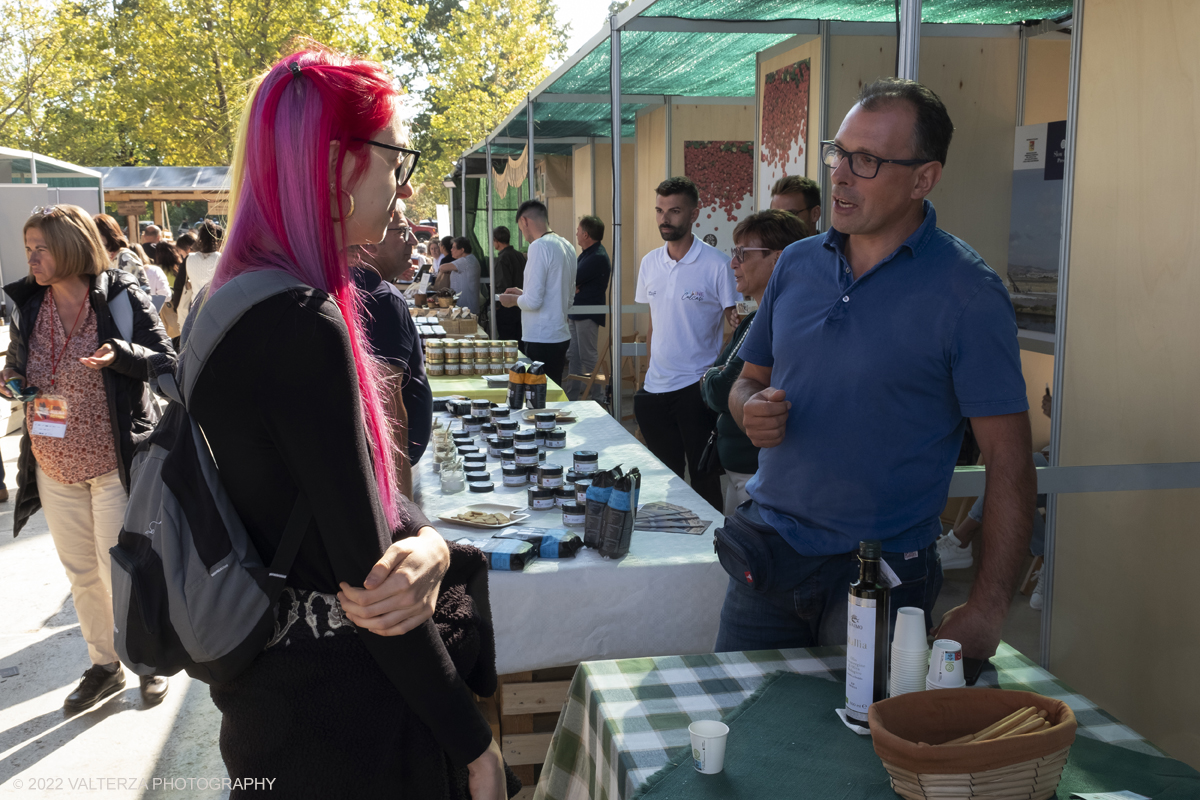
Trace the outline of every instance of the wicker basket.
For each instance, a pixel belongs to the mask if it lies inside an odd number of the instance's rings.
[[[1071,709],[1060,701],[1027,692],[970,688],[910,693],[872,704],[869,714],[873,745],[891,777],[892,788],[902,797],[912,800],[948,800],[952,798],[986,798],[990,800],[1038,800],[1054,797],[1078,725]],[[940,744],[978,731],[1028,705],[1046,711],[1051,727],[1039,732],[995,740],[955,745]]]

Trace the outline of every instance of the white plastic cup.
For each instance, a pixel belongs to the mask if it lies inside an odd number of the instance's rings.
[[[928,649],[926,633],[924,612],[921,608],[911,607],[898,608],[895,632],[893,643],[893,652],[902,651],[925,654]]]
[[[691,740],[693,764],[697,771],[704,774],[716,774],[722,772],[727,738],[730,728],[720,721],[702,720],[690,724],[688,728]]]
[[[961,644],[953,640],[941,639],[935,641],[932,650],[928,675],[928,684],[937,688],[960,688],[966,685],[964,665]]]

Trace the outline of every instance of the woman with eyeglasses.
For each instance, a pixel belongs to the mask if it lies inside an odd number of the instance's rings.
[[[111,266],[98,226],[82,208],[68,204],[36,209],[22,227],[30,276],[4,287],[15,307],[5,368],[0,374],[0,394],[25,401],[25,424],[20,447],[14,536],[41,507],[68,579],[91,664],[63,705],[71,712],[86,709],[124,688],[125,678],[114,643],[110,548],[117,544],[128,499],[129,473],[135,449],[151,432],[157,417],[147,385],[152,376],[174,369],[175,355],[150,300],[127,271]],[[141,692],[146,703],[160,702],[168,689],[166,677],[142,677]]]
[[[270,642],[241,674],[210,689],[222,717],[220,749],[230,775],[274,778],[274,790],[288,797],[444,797],[495,800],[507,792],[501,753],[466,681],[476,674],[468,666],[461,675],[433,619],[451,560],[447,543],[397,485],[391,421],[384,410],[387,386],[362,329],[360,297],[351,279],[358,246],[382,241],[398,200],[412,195],[409,183],[419,153],[410,149],[399,95],[380,65],[317,49],[289,55],[258,79],[247,100],[237,135],[231,180],[231,216],[223,252],[207,294],[215,299],[242,274],[274,269],[303,285],[254,304],[227,332],[196,378],[189,409],[204,431],[228,493],[262,559],[270,562],[298,497],[305,496],[313,514],[286,580]]]
[[[709,369],[702,380],[702,394],[709,407],[718,413],[716,448],[728,480],[724,500],[724,514],[732,517],[738,505],[749,499],[745,486],[758,469],[758,450],[730,415],[728,399],[731,388],[740,376],[744,362],[737,354],[756,314],[752,312],[738,324],[730,341],[718,358],[715,366]],[[761,301],[780,254],[785,248],[809,235],[808,226],[791,212],[773,209],[756,213],[740,221],[733,231],[734,246],[730,266],[734,273],[737,293],[752,297],[756,304]]]

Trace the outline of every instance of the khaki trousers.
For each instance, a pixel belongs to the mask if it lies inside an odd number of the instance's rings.
[[[71,585],[72,595],[83,637],[87,643],[92,664],[110,664],[119,660],[114,644],[114,624],[111,595],[111,557],[108,549],[116,545],[122,525],[128,499],[116,469],[95,478],[71,484],[63,484],[46,475],[39,466],[36,470],[37,486],[46,519],[60,559]]]
[[[724,516],[729,517],[734,516],[737,507],[750,498],[746,489],[746,484],[756,473],[745,474],[725,470],[725,475],[727,479],[727,484],[724,495]]]

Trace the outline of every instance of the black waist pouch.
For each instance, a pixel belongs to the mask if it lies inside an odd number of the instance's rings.
[[[734,516],[725,518],[724,525],[714,532],[714,547],[723,568],[733,579],[757,591],[770,592],[791,590],[802,584],[831,558],[842,558],[846,556],[802,556],[773,528],[751,511],[753,503],[747,503],[737,509]]]

